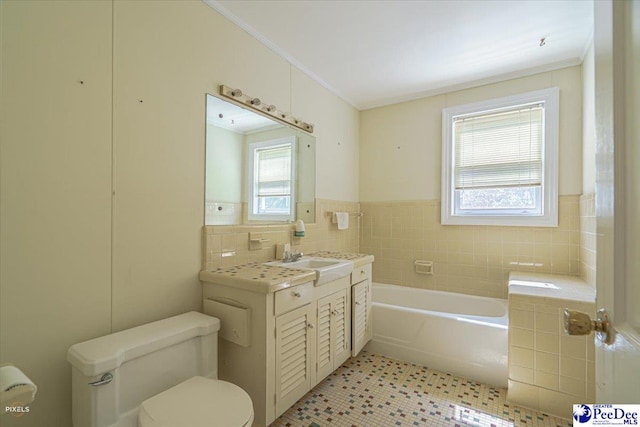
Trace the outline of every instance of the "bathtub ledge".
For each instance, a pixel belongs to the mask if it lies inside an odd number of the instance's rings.
[[[509,296],[515,295],[530,296],[577,301],[589,303],[595,302],[596,291],[593,287],[579,277],[573,276],[546,274],[522,272],[513,271],[509,275],[509,286],[508,288]]]

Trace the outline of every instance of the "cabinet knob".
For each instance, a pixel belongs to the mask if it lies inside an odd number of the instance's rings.
[[[331,311],[332,316],[333,315],[337,315],[339,314],[337,310],[332,310],[334,311]]]
[[[315,327],[314,324],[313,324],[309,322],[307,325],[307,326],[309,329],[313,329]]]
[[[363,275],[367,273],[366,272],[365,270],[361,270],[361,274]]]
[[[361,304],[358,300],[357,302],[356,300],[355,305],[361,305]]]
[[[299,298],[301,297],[301,293],[297,291],[293,291],[292,294],[294,296]]]

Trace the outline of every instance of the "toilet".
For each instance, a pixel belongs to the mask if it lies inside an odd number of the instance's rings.
[[[219,319],[196,312],[190,312],[73,345],[68,350],[67,359],[72,366],[72,420],[75,427],[251,427],[254,417],[253,406],[249,395],[241,388],[231,383],[217,379],[217,342],[220,325]]]

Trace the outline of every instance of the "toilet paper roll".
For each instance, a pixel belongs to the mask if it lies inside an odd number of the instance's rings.
[[[34,400],[37,391],[37,387],[21,370],[16,367],[11,365],[0,367],[0,399],[4,408],[4,404],[13,399],[17,400],[20,399],[21,403],[25,404]]]

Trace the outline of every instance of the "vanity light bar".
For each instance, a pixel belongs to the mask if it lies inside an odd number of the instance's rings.
[[[242,105],[266,115],[276,118],[278,120],[286,123],[303,130],[309,133],[313,133],[314,125],[293,117],[288,113],[281,112],[273,105],[263,103],[259,98],[253,98],[245,94],[239,89],[234,89],[224,85],[220,85],[220,94],[225,97],[230,99]]]

